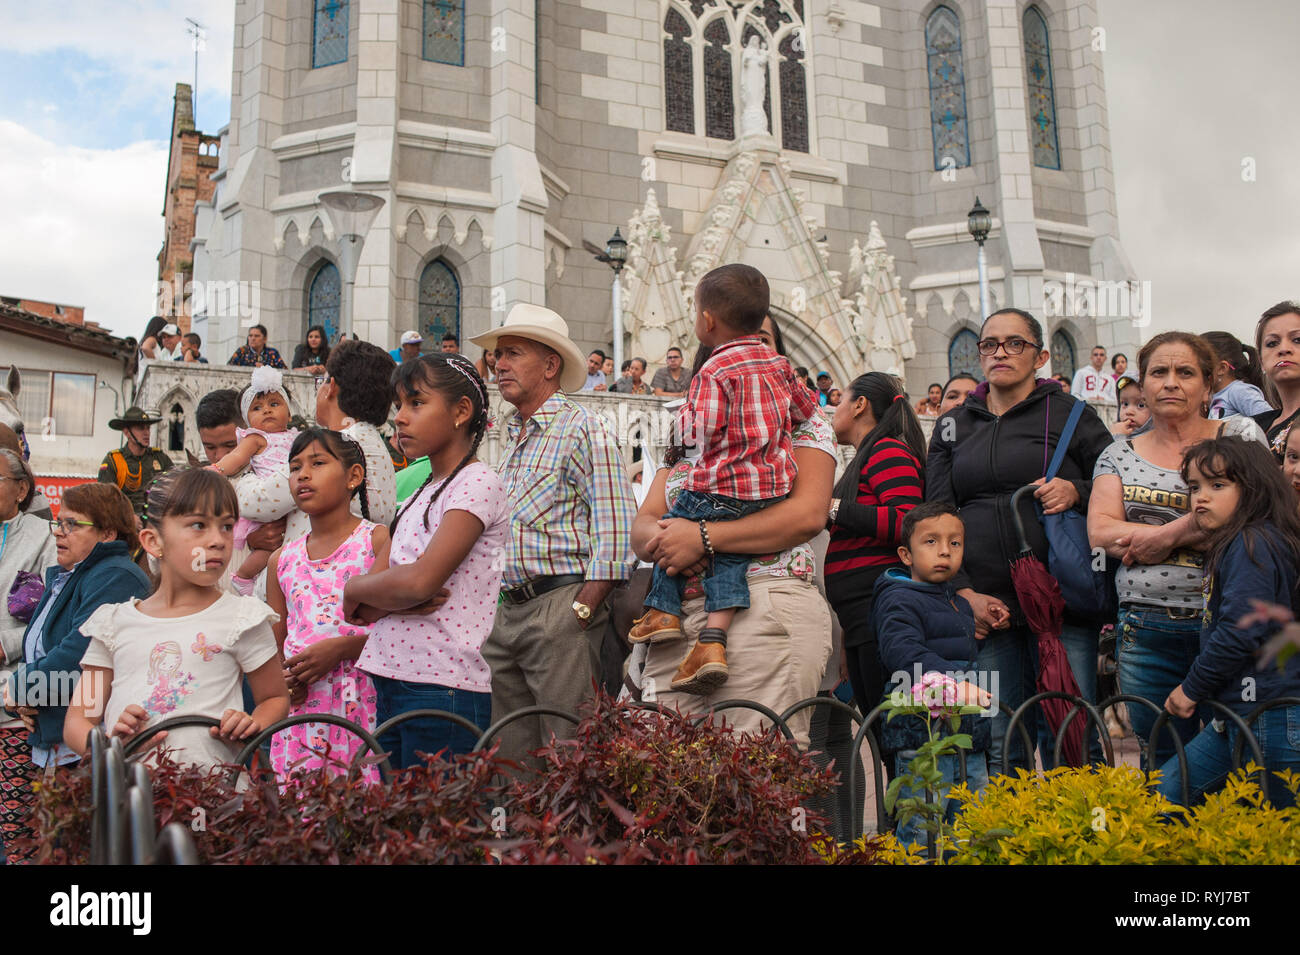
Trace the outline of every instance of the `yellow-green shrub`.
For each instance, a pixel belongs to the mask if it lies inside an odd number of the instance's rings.
[[[962,785],[948,794],[964,805],[952,828],[952,838],[941,843],[946,864],[1285,864],[1300,861],[1300,809],[1278,809],[1263,800],[1256,783],[1245,770],[1231,777],[1223,790],[1190,812],[1165,800],[1139,770],[1128,766],[1061,768],[1037,775],[1020,770],[1016,776],[996,776],[980,793],[973,795]],[[924,849],[903,849],[891,835],[883,840],[878,861],[899,864],[925,862]],[[1300,786],[1300,774],[1280,773],[1281,782],[1270,780],[1271,788],[1281,785],[1295,793]]]

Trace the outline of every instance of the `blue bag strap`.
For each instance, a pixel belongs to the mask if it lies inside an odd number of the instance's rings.
[[[1054,479],[1061,465],[1078,422],[1085,408],[1085,403],[1076,399],[1074,406],[1059,437],[1055,452],[1045,476],[1045,482]]]

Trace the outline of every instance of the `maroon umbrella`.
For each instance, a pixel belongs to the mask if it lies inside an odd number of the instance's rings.
[[[1039,485],[1026,485],[1012,496],[1011,509],[1018,536],[1019,552],[1010,565],[1011,576],[1018,600],[1029,627],[1037,636],[1039,666],[1036,685],[1039,692],[1059,691],[1077,697],[1082,695],[1071,669],[1061,639],[1065,604],[1059,584],[1033,552],[1027,540],[1020,509],[1022,497],[1037,490]],[[1062,745],[1062,758],[1070,765],[1081,765],[1083,761],[1083,743],[1087,722],[1086,715],[1078,714],[1070,723]],[[1075,704],[1060,698],[1041,700],[1041,705],[1054,735],[1058,731]]]

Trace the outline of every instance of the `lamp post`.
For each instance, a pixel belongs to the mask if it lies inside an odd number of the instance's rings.
[[[614,272],[612,295],[613,360],[617,375],[622,368],[623,334],[621,310],[621,286],[620,273],[627,260],[627,243],[616,226],[615,233],[607,242],[603,251],[588,241],[584,240],[584,245],[596,260],[610,265]]]
[[[361,251],[367,232],[385,201],[382,197],[367,193],[348,191],[334,191],[321,194],[318,198],[328,214],[340,243],[340,261],[343,284],[343,293],[340,320],[340,341],[353,334],[353,290]]]
[[[989,291],[984,244],[992,225],[992,218],[989,210],[984,207],[976,196],[975,204],[968,214],[968,230],[979,246],[977,259],[981,322],[990,315]]]

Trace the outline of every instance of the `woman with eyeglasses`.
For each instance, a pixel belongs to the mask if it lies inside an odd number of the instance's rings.
[[[55,544],[55,564],[45,572],[45,590],[22,637],[20,663],[7,677],[3,692],[6,714],[19,718],[26,730],[26,749],[18,754],[8,747],[0,767],[0,789],[3,793],[3,835],[10,862],[17,861],[10,847],[11,840],[28,832],[27,823],[36,796],[31,784],[59,768],[77,763],[79,758],[63,744],[63,726],[68,702],[80,675],[80,661],[89,641],[80,632],[80,627],[99,606],[147,597],[152,590],[149,580],[129,556],[137,548],[136,518],[129,501],[115,485],[94,482],[72,487],[64,493],[58,519],[49,522]]]
[[[966,526],[965,561],[954,583],[973,608],[981,641],[977,665],[981,672],[997,672],[999,699],[1013,710],[1036,692],[1036,642],[1019,607],[1009,569],[1019,550],[1010,497],[1024,485],[1041,484],[1034,496],[1048,515],[1073,508],[1086,512],[1094,465],[1113,437],[1094,411],[1085,409],[1073,434],[1057,476],[1050,483],[1043,480],[1066,422],[1077,401],[1064,393],[1058,382],[1036,376],[1049,359],[1040,323],[1028,312],[1008,307],[990,315],[982,327],[978,350],[985,379],[962,403],[940,416],[935,425],[926,463],[926,498],[956,505]],[[1099,621],[1079,618],[1067,611],[1062,638],[1071,667],[1085,699],[1095,699]],[[1048,542],[1032,502],[1022,500],[1022,519],[1034,554],[1047,565]],[[993,720],[992,766],[1000,770],[1008,718],[1001,713]],[[1012,742],[1010,766],[1033,768],[1033,759],[1017,733]],[[1031,739],[1035,737],[1038,713],[1031,711],[1023,717]],[[1044,765],[1051,765],[1052,747],[1043,748]]]

